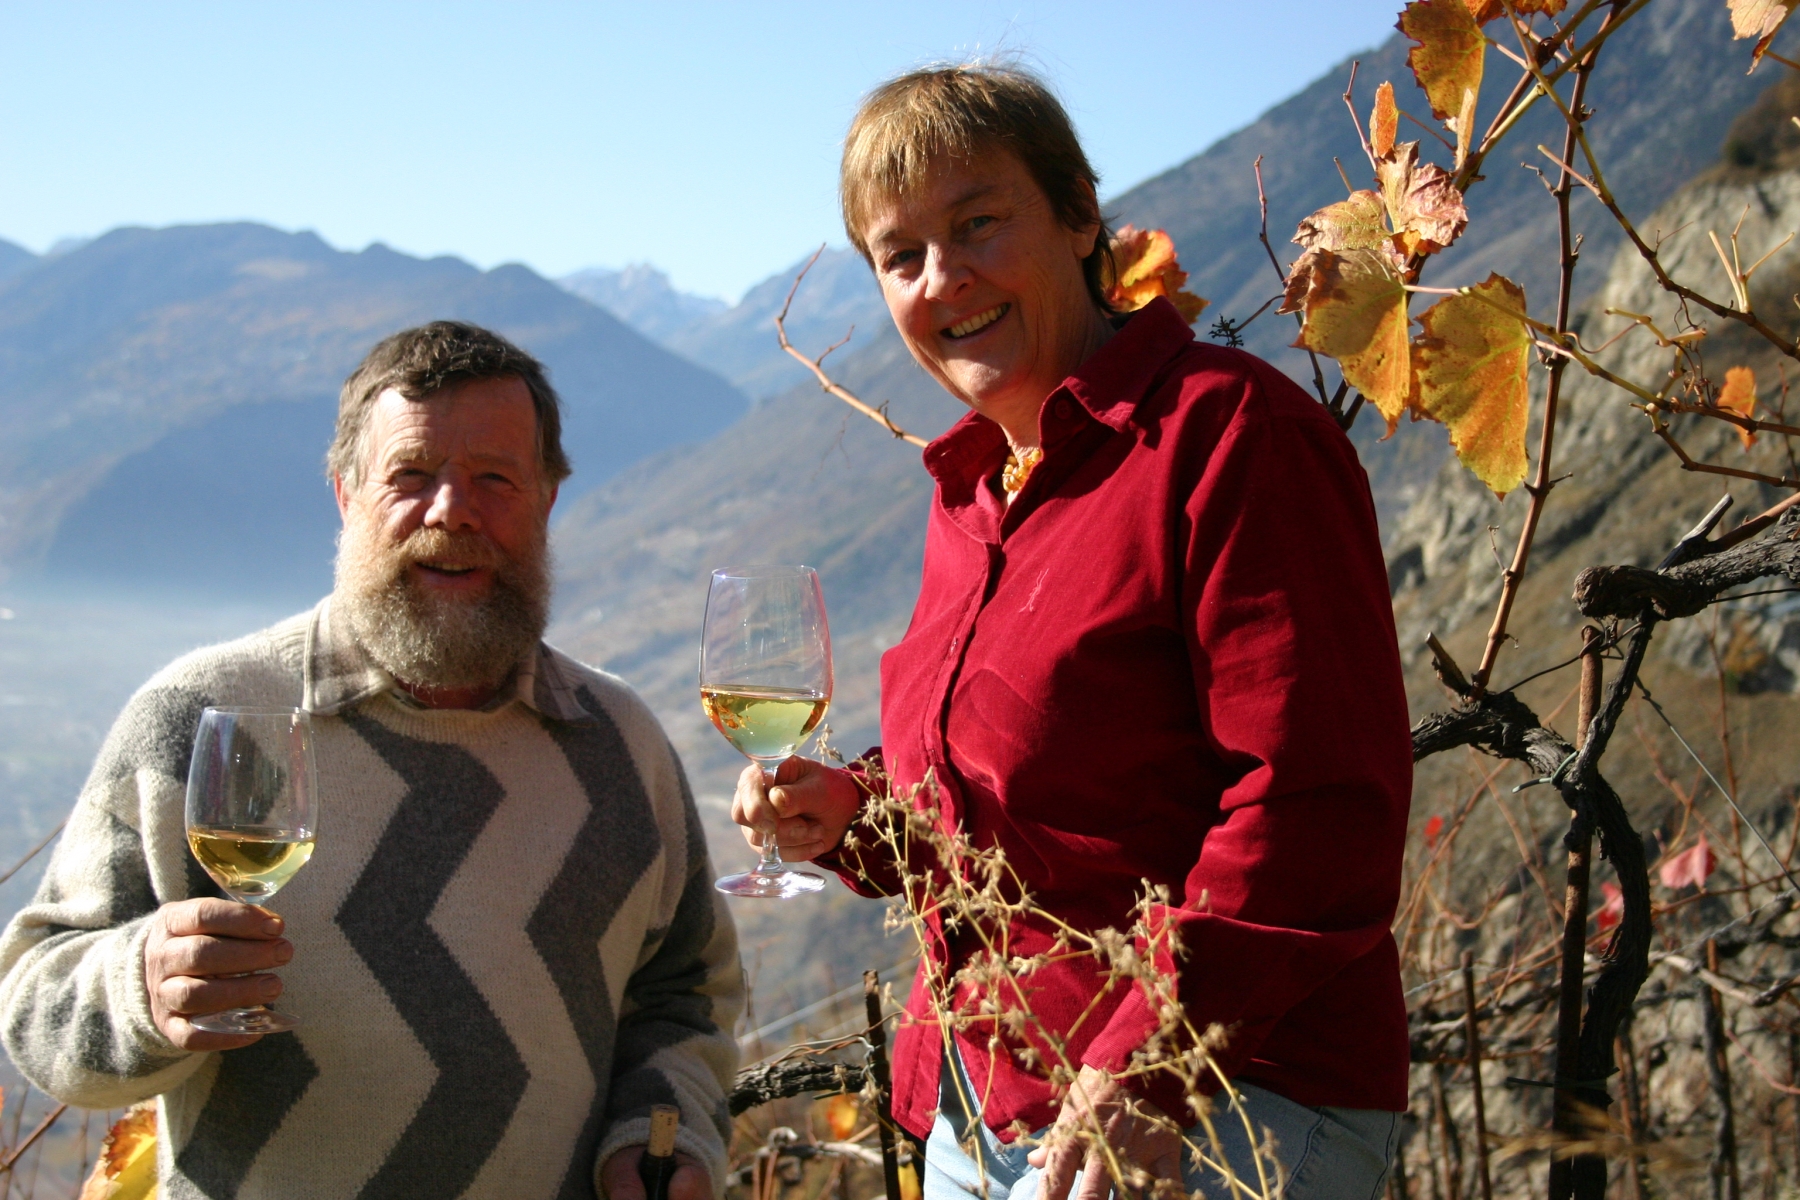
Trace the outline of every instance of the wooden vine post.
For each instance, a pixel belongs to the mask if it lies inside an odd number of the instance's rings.
[[[1481,1065],[1483,1059],[1474,976],[1474,953],[1465,949],[1462,958],[1461,969],[1464,998],[1467,1055],[1471,1076],[1478,1178],[1482,1200],[1494,1200],[1487,1150],[1487,1127]]]
[[[1708,980],[1699,986],[1703,1021],[1703,1046],[1709,1085],[1719,1110],[1715,1133],[1715,1143],[1708,1170],[1711,1200],[1740,1200],[1740,1185],[1736,1146],[1735,1117],[1726,1047],[1727,1043],[1721,996]],[[1708,970],[1715,979],[1718,974],[1717,942],[1710,938],[1706,942],[1706,962]]]
[[[869,1075],[875,1087],[878,1130],[887,1200],[901,1200],[899,1168],[892,1114],[890,1072],[887,1058],[885,1028],[877,971],[864,971],[864,990],[869,1042]]]
[[[1571,1142],[1582,1137],[1584,1095],[1591,1095],[1594,1088],[1580,1079],[1578,1065],[1583,1002],[1593,828],[1591,820],[1583,813],[1572,809],[1570,827],[1565,839],[1567,862],[1558,1013],[1553,1129]],[[1605,636],[1591,625],[1582,629],[1584,648],[1581,660],[1577,749],[1585,744],[1592,719],[1600,707],[1604,669],[1601,654]],[[1550,1200],[1570,1200],[1574,1193],[1578,1159],[1553,1154],[1550,1171]]]

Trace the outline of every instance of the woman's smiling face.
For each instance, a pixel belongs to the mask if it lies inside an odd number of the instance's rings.
[[[1078,231],[1065,226],[1023,162],[1007,151],[989,151],[972,160],[936,159],[921,186],[878,207],[862,232],[891,316],[916,360],[955,396],[1005,427],[1016,443],[1036,445],[1037,413],[1049,393],[1107,338],[1110,327],[1088,293],[1081,266],[1098,237],[1098,224]]]

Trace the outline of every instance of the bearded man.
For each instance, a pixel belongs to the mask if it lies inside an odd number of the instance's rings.
[[[157,1097],[161,1197],[234,1199],[463,1197],[643,1199],[635,1170],[655,1102],[682,1110],[673,1200],[705,1200],[724,1189],[726,1105],[742,986],[732,922],[715,891],[698,819],[679,764],[654,717],[621,680],[573,661],[541,642],[550,593],[546,521],[567,467],[556,397],[536,360],[498,336],[462,323],[438,322],[385,339],[345,383],[328,467],[343,519],[335,591],[310,612],[238,641],[192,653],[159,673],[129,703],[106,741],[37,895],[0,940],[0,1034],[14,1062],[37,1087],[76,1106],[113,1109]],[[200,710],[209,705],[297,706],[312,713],[321,799],[316,856],[281,894],[281,913],[227,901],[190,858],[184,836],[185,778]],[[294,1033],[246,1037],[201,1032],[191,1017],[276,1000],[301,1023]]]

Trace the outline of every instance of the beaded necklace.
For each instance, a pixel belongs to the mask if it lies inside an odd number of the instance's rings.
[[[1021,490],[1036,467],[1043,460],[1043,452],[1041,448],[1032,448],[1009,453],[1003,469],[1001,482],[1009,500]]]

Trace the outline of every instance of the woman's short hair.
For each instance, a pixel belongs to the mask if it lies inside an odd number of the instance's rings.
[[[911,71],[876,88],[862,102],[846,136],[840,174],[840,198],[847,236],[865,260],[873,262],[862,232],[878,206],[921,184],[933,160],[941,156],[966,160],[999,150],[1014,153],[1029,171],[1063,224],[1072,230],[1098,225],[1095,249],[1082,263],[1089,292],[1101,310],[1106,311],[1104,275],[1110,256],[1110,236],[1097,200],[1098,177],[1081,147],[1066,110],[1040,78],[1018,67],[977,63]]]

